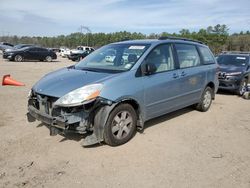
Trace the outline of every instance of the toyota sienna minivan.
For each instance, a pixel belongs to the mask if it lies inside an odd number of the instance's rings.
[[[37,120],[41,121],[49,126],[51,135],[60,134],[70,132],[82,134],[91,133],[83,140],[82,145],[87,146],[103,142],[109,145],[114,146],[123,144],[130,140],[135,134],[137,130],[142,130],[145,122],[151,119],[188,106],[194,106],[200,111],[204,112],[209,109],[218,87],[217,68],[216,60],[208,47],[201,42],[182,38],[167,37],[156,40],[136,40],[119,42],[107,45],[95,51],[78,63],[72,66],[60,69],[46,75],[33,86],[29,94],[27,119],[31,122]]]

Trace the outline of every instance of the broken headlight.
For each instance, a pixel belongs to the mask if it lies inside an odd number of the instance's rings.
[[[90,84],[92,85],[87,85],[85,86],[72,91],[58,99],[55,103],[54,105],[57,106],[63,106],[67,107],[74,106],[78,106],[86,103],[93,100],[94,99],[99,96],[100,93],[103,87],[103,85],[101,84]]]

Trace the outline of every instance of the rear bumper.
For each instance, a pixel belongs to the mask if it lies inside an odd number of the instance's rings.
[[[57,59],[57,55],[56,54],[51,58],[53,59]]]

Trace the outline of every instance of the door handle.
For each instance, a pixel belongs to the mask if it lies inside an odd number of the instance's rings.
[[[183,76],[188,75],[183,71],[181,74],[181,76]]]
[[[176,73],[174,73],[173,76],[173,78],[178,78],[180,76]]]

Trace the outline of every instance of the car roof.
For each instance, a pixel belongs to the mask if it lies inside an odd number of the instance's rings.
[[[134,45],[139,44],[137,45],[146,44],[144,45],[150,44],[148,45],[153,44],[171,43],[180,43],[193,44],[198,45],[205,46],[207,45],[200,43],[202,42],[196,41],[198,42],[194,41],[190,40],[191,41],[187,40],[182,40],[181,38],[179,39],[151,39],[135,40],[129,40],[113,43],[111,44],[129,44]]]

